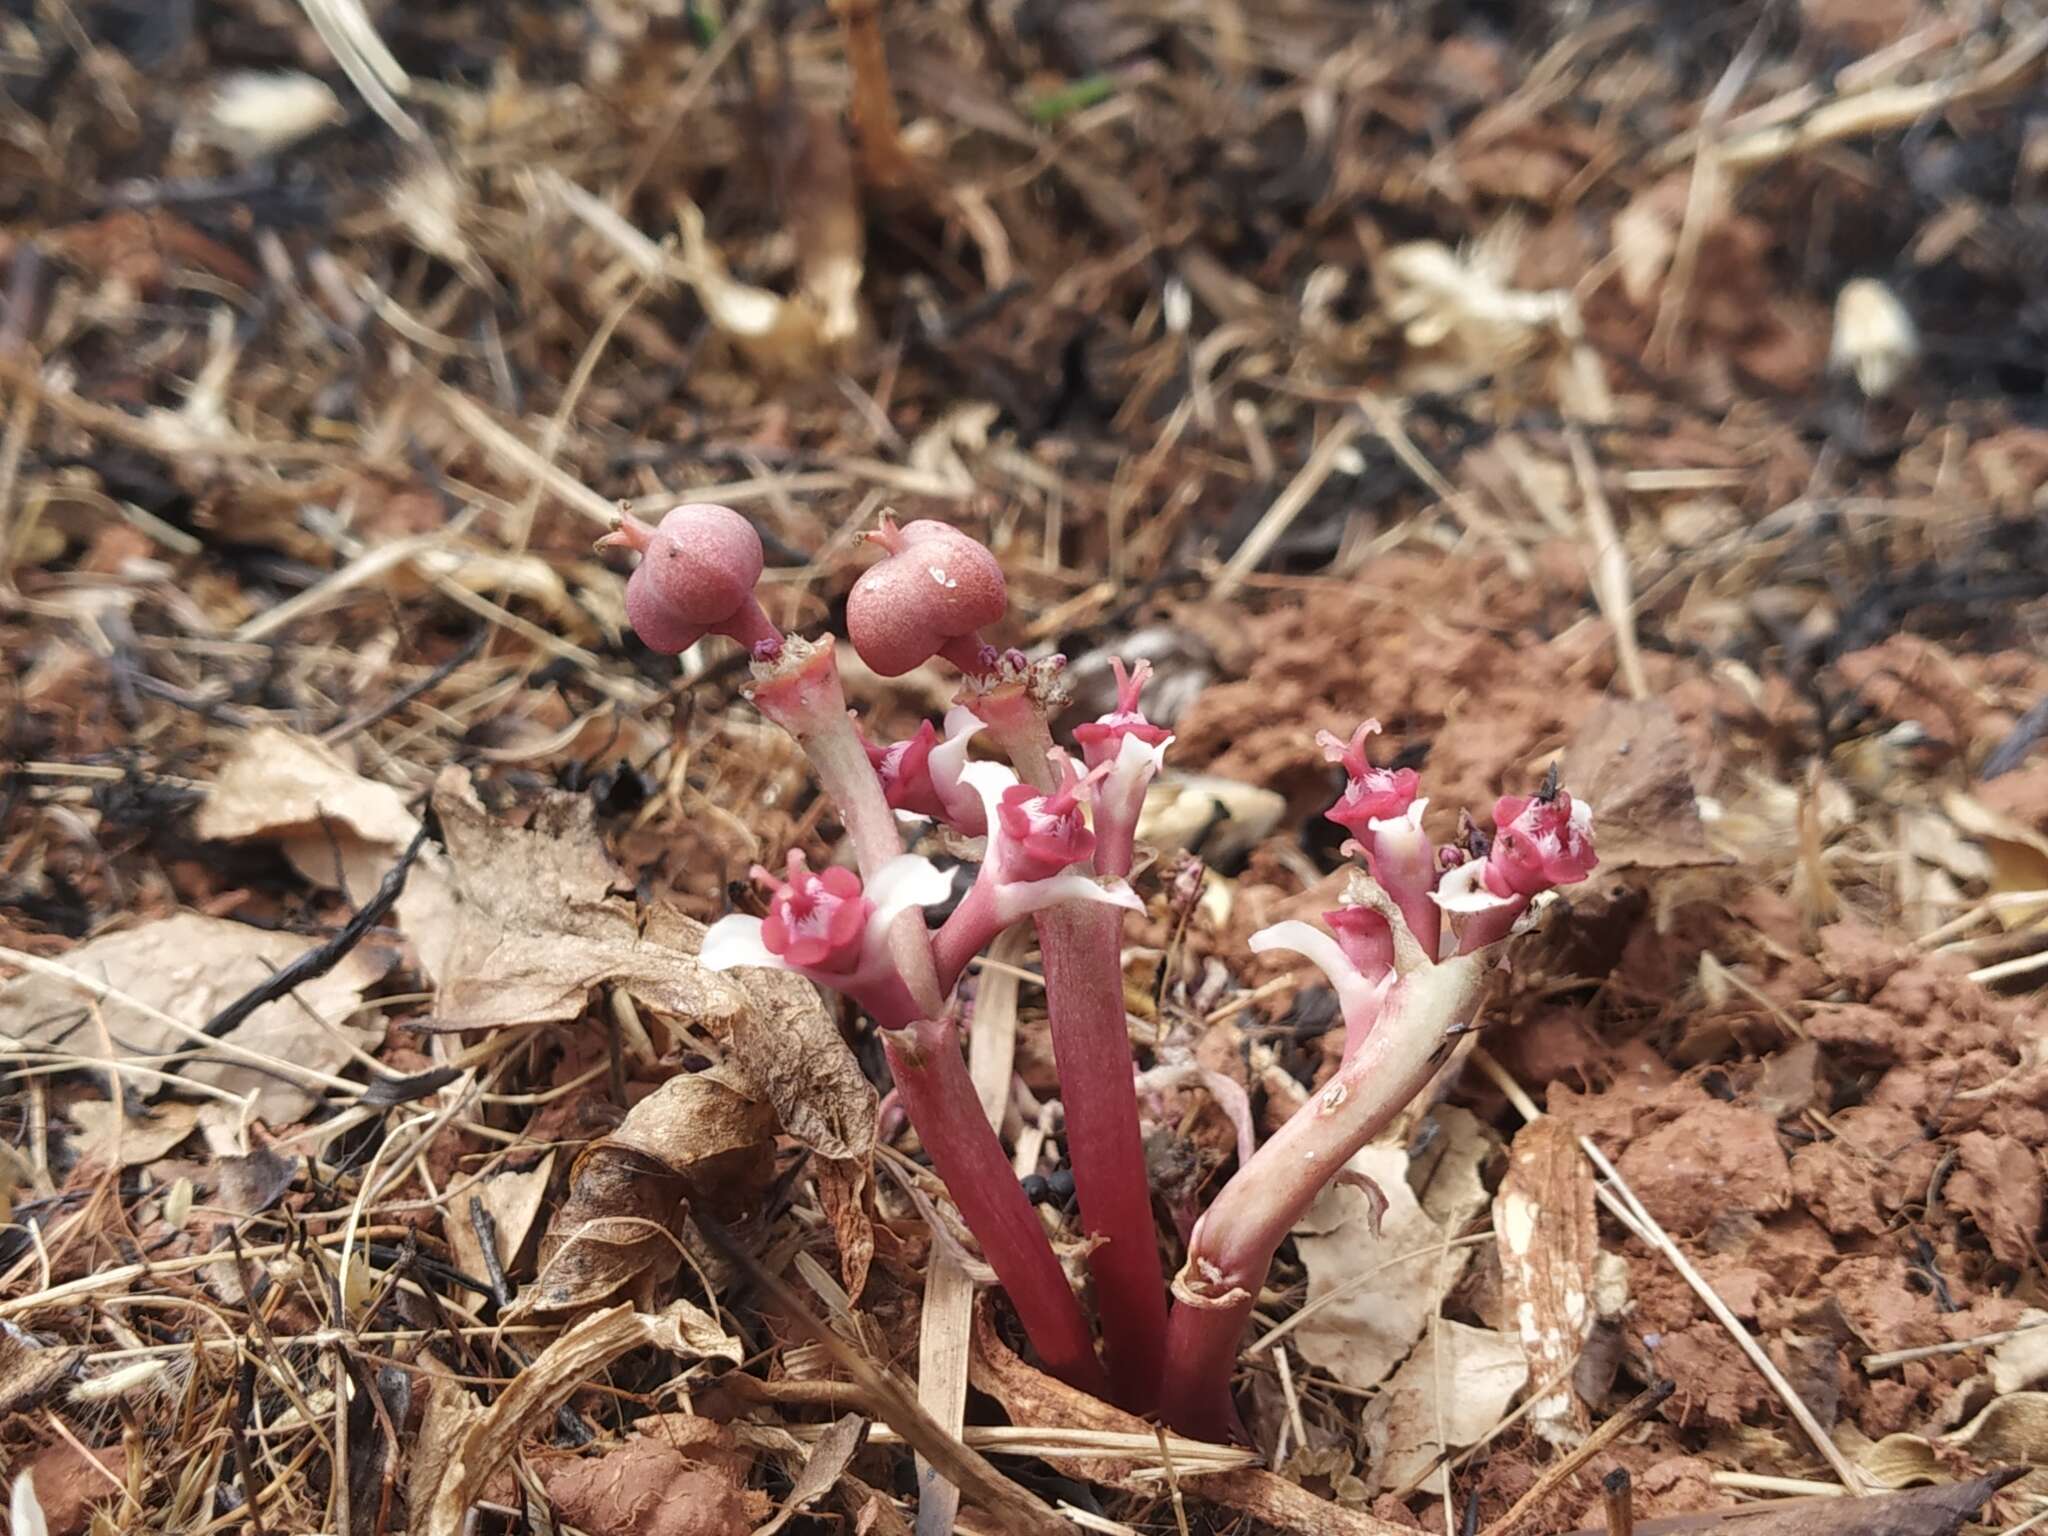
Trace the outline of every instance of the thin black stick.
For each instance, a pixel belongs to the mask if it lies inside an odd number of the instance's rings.
[[[333,937],[278,970],[214,1015],[201,1029],[204,1034],[215,1039],[227,1035],[257,1009],[330,972],[385,918],[405,888],[409,873],[429,836],[424,822],[394,867],[383,877],[376,892]]]

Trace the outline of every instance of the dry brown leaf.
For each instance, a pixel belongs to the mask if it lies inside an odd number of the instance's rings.
[[[81,988],[44,972],[30,972],[0,985],[0,1015],[22,1043],[62,1049],[90,1060],[149,1058],[190,1046],[191,1039],[153,1014],[151,1008],[196,1029],[224,1007],[318,945],[312,940],[193,913],[181,913],[88,941],[62,956],[62,965],[147,1006],[111,997],[96,1006]],[[350,1024],[365,991],[388,969],[389,953],[371,941],[348,953],[333,970],[301,985],[293,995],[261,1006],[224,1038],[236,1045],[298,1068],[333,1073],[381,1036],[381,1026]],[[216,1056],[186,1065],[184,1075],[236,1094],[256,1094],[257,1116],[275,1125],[302,1118],[317,1100],[317,1092],[243,1061]]]
[[[622,1291],[644,1300],[679,1269],[685,1220],[692,1197],[722,1204],[752,1200],[765,1187],[773,1111],[734,1083],[730,1064],[672,1078],[632,1109],[614,1133],[584,1150],[572,1170],[570,1192],[541,1242],[539,1275],[521,1291],[507,1315],[516,1319],[573,1312],[614,1299]]]
[[[1446,1451],[1470,1445],[1494,1428],[1529,1378],[1529,1366],[1520,1341],[1512,1335],[1436,1319],[1419,1346],[1366,1409],[1362,1421],[1378,1485],[1400,1488],[1421,1480]],[[1441,1497],[1446,1489],[1441,1468],[1424,1486]]]
[[[1662,701],[1606,698],[1589,714],[1566,747],[1559,765],[1561,782],[1570,793],[1587,801],[1596,812],[1601,870],[1664,869],[1729,863],[1731,859],[1708,845],[1698,809],[1689,747],[1673,714]]]
[[[705,928],[666,905],[637,909],[598,836],[589,798],[561,793],[543,797],[528,827],[495,822],[484,809],[465,770],[450,768],[437,783],[434,800],[452,861],[457,928],[437,1010],[447,1020],[477,1027],[561,1020],[580,1015],[595,986],[618,986],[656,1012],[683,1017],[726,1037],[732,1063],[754,1096],[773,1106],[785,1131],[823,1157],[863,1160],[871,1154],[878,1100],[815,986],[790,973],[750,968],[729,973],[705,972],[696,960]]]
[[[1956,826],[1980,842],[1990,863],[1990,893],[2002,895],[2048,890],[2048,839],[2021,822],[1991,809],[1972,796],[1957,790],[1944,798],[1943,807]],[[2048,911],[2048,903],[2001,906],[1996,915],[2008,931],[2035,923]]]
[[[442,1228],[460,1269],[475,1278],[488,1276],[482,1243],[470,1211],[470,1197],[479,1200],[493,1224],[496,1259],[509,1272],[523,1248],[545,1198],[555,1158],[552,1149],[531,1170],[499,1173],[472,1187],[449,1205]]]
[[[1987,1462],[2017,1462],[2032,1466],[2048,1465],[2048,1392],[2017,1392],[1995,1399],[1965,1426],[1944,1437],[1944,1442],[1968,1449],[1975,1458]]]
[[[841,1278],[848,1297],[857,1303],[864,1289],[875,1250],[875,1229],[867,1208],[872,1189],[871,1165],[861,1160],[821,1158],[814,1164],[816,1185],[821,1206],[832,1226],[840,1260]]]
[[[225,841],[265,840],[277,842],[288,861],[309,883],[324,889],[343,889],[358,903],[368,899],[412,840],[420,825],[399,789],[363,776],[345,757],[318,740],[270,725],[244,733],[218,772],[208,797],[195,814],[195,829],[202,838]],[[446,856],[428,844],[414,862],[396,908],[398,924],[412,942],[427,976],[441,976],[454,926]]]
[[[623,1305],[585,1317],[559,1336],[511,1381],[489,1407],[473,1417],[456,1410],[447,1454],[434,1481],[417,1486],[414,1495],[425,1510],[425,1536],[458,1536],[487,1479],[517,1447],[525,1426],[553,1412],[614,1360],[637,1348],[656,1347],[690,1358],[702,1358],[706,1318],[702,1312],[679,1301],[660,1315],[648,1315]],[[738,1363],[741,1347],[710,1325],[723,1343],[713,1352]]]
[[[2029,1307],[2019,1318],[2014,1327],[2025,1330],[1992,1349],[1989,1360],[1989,1373],[1994,1390],[2002,1395],[2028,1388],[2048,1376],[2048,1325],[2048,1312]]]
[[[82,1132],[72,1146],[82,1163],[102,1166],[138,1167],[156,1161],[191,1134],[198,1122],[200,1105],[173,1101],[158,1104],[133,1117],[126,1116],[117,1102],[91,1099],[73,1104],[66,1113]]]
[[[748,968],[734,973],[743,1005],[726,1020],[727,1060],[755,1093],[773,1107],[782,1129],[822,1158],[867,1164],[873,1151],[879,1100],[815,985],[788,972]],[[662,1007],[658,996],[648,1000]]]
[[[0,1324],[0,1415],[11,1415],[32,1409],[69,1374],[71,1367],[83,1351],[74,1347],[44,1346],[10,1324]]]
[[[1318,1309],[1293,1332],[1295,1344],[1302,1356],[1350,1386],[1366,1390],[1382,1381],[1416,1345],[1442,1297],[1469,1264],[1471,1249],[1444,1246],[1487,1201],[1478,1172],[1490,1149],[1462,1110],[1445,1118],[1447,1145],[1428,1184],[1428,1207],[1410,1189],[1407,1154],[1400,1145],[1381,1144],[1364,1148],[1346,1167],[1377,1185],[1387,1205],[1374,1230],[1371,1199],[1359,1188],[1338,1182],[1325,1191],[1296,1230],[1296,1245],[1309,1276],[1308,1304]],[[1317,1305],[1332,1292],[1342,1292],[1326,1304]]]
[[[1582,1440],[1591,1423],[1571,1387],[1568,1376],[1594,1323],[1593,1291],[1599,1252],[1592,1171],[1568,1126],[1553,1117],[1527,1123],[1516,1136],[1493,1209],[1504,1299],[1512,1315],[1532,1379],[1541,1384],[1565,1379],[1530,1410],[1528,1420],[1533,1431],[1552,1444],[1571,1446]]]
[[[419,825],[398,789],[363,777],[352,764],[321,742],[274,726],[260,726],[242,734],[217,774],[208,797],[195,814],[195,830],[201,838],[225,841],[274,838],[300,874],[318,886],[333,888],[337,883],[336,846],[378,851],[385,860],[409,843]],[[381,869],[345,867],[352,893],[360,900],[367,895]],[[367,890],[358,881],[368,873],[372,883]]]
[[[796,1515],[806,1509],[833,1488],[865,1438],[867,1421],[857,1414],[848,1414],[837,1420],[813,1445],[803,1468],[793,1481],[789,1494],[775,1515],[756,1529],[752,1536],[773,1536]]]

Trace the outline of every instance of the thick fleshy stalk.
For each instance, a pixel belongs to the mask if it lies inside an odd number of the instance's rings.
[[[1111,1393],[1081,1308],[1049,1244],[1043,1226],[990,1127],[959,1048],[955,1025],[922,1019],[882,1036],[898,1093],[938,1173],[990,1262],[1047,1368],[1076,1388],[1107,1398]]]
[[[823,789],[837,807],[864,879],[872,882],[881,868],[904,851],[898,825],[863,741],[848,712],[836,662],[833,639],[829,635],[814,643],[791,636],[769,655],[757,657],[751,699],[763,713],[790,732],[810,759]],[[920,914],[906,912],[890,930],[891,949],[903,978],[922,1011],[936,1015],[944,1006],[924,921]]]
[[[1102,1240],[1088,1257],[1116,1400],[1136,1413],[1157,1408],[1167,1327],[1165,1279],[1151,1203],[1124,1002],[1121,962],[1122,910],[1097,903],[1064,902],[1036,917],[1052,1043],[1061,1089],[1068,1151],[1084,1230]]]
[[[1239,1342],[1277,1250],[1326,1184],[1426,1086],[1448,1055],[1451,1032],[1469,1023],[1483,993],[1484,965],[1479,957],[1465,956],[1415,967],[1396,981],[1364,1039],[1325,1086],[1237,1171],[1193,1229],[1186,1263],[1174,1283],[1175,1302],[1168,1331],[1160,1406],[1171,1424],[1182,1433],[1215,1441],[1244,1437],[1228,1388]]]
[[[1037,915],[1051,1033],[1066,1123],[1066,1140],[1084,1230],[1100,1240],[1088,1258],[1115,1400],[1136,1412],[1157,1407],[1165,1343],[1165,1290],[1123,1004],[1120,912],[1097,906],[1068,902]],[[1046,723],[1045,700],[1058,673],[1052,670],[982,691],[972,705],[1025,780],[1049,792],[1062,777]]]

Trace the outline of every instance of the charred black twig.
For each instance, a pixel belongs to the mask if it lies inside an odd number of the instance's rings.
[[[487,626],[480,626],[457,652],[419,679],[398,690],[378,705],[337,725],[322,738],[330,746],[343,742],[394,713],[412,701],[431,691],[478,654],[491,631]]]
[[[386,873],[375,893],[332,938],[280,969],[218,1012],[201,1028],[204,1034],[213,1038],[224,1037],[260,1007],[287,995],[299,986],[329,973],[386,917],[404,890],[409,872],[428,839],[429,829],[424,823],[392,869]]]

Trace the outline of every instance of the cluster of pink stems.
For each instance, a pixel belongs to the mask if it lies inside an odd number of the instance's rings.
[[[878,1025],[902,1106],[1046,1367],[1072,1384],[1206,1439],[1242,1436],[1229,1388],[1241,1338],[1276,1252],[1322,1188],[1429,1083],[1475,1015],[1492,955],[1543,890],[1582,879],[1594,866],[1590,808],[1555,786],[1497,802],[1491,837],[1468,825],[1457,845],[1431,846],[1414,771],[1377,768],[1365,753],[1373,721],[1346,740],[1318,738],[1348,783],[1328,816],[1352,834],[1345,850],[1362,860],[1342,904],[1318,925],[1284,921],[1253,936],[1251,949],[1296,951],[1325,972],[1341,1007],[1345,1044],[1339,1070],[1234,1173],[1193,1227],[1169,1296],[1147,1175],[1120,965],[1124,912],[1143,909],[1130,884],[1139,811],[1171,739],[1140,707],[1148,667],[1119,668],[1117,707],[1074,733],[1078,755],[1055,746],[1048,722],[1064,701],[1059,658],[1033,663],[982,642],[1008,606],[1002,571],[987,548],[948,525],[924,520],[870,534],[886,557],[863,573],[848,598],[847,636],[871,670],[896,677],[938,657],[961,671],[965,683],[944,723],[882,748],[865,740],[845,704],[831,635],[814,641],[780,633],[756,601],[762,549],[748,521],[723,506],[688,505],[652,528],[629,519],[607,541],[641,554],[628,586],[628,618],[648,645],[670,654],[717,633],[750,649],[753,704],[796,737],[837,808],[858,868],[814,871],[793,851],[782,876],[753,871],[769,894],[766,917],[726,916],[707,931],[704,964],[790,969],[850,999]],[[980,1102],[961,1053],[956,986],[972,960],[1010,925],[1035,924],[1073,1174],[1102,1349]],[[952,896],[950,877],[904,847],[900,820],[935,822],[986,844],[971,890],[936,927],[924,913]],[[971,758],[982,739],[1008,762]]]

